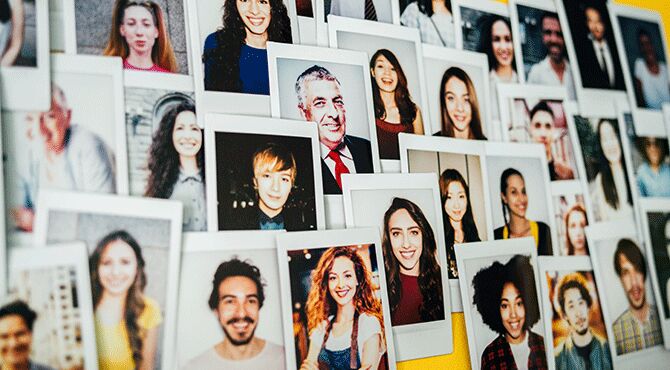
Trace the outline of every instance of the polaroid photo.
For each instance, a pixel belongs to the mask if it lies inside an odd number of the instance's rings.
[[[422,49],[419,33],[416,29],[412,29],[396,25],[377,23],[368,24],[363,21],[332,16],[330,20],[329,33],[331,47],[342,49],[366,52],[369,58],[367,79],[371,80],[371,87],[375,116],[375,124],[383,172],[399,172],[398,133],[403,132],[421,135],[432,132],[428,104],[428,95],[426,91]],[[400,95],[400,91],[404,91],[404,99],[394,98],[393,103],[385,103],[381,95],[391,91]]]
[[[566,93],[564,87],[557,87],[536,85],[502,84],[498,88],[502,141],[509,142],[532,143],[540,144],[544,147],[551,181],[553,182],[574,180],[578,178],[577,173],[577,165],[570,137],[565,114]]]
[[[611,111],[607,114],[601,115],[595,115],[580,113],[575,104],[567,104],[566,109],[566,114],[579,174],[583,189],[587,208],[588,218],[592,223],[619,220],[626,220],[633,221],[635,216],[634,203],[620,132],[625,129],[622,124],[621,118]],[[592,101],[588,104],[599,104],[599,101]]]
[[[285,45],[270,42],[268,49],[272,111],[273,117],[304,121],[315,122],[319,132],[320,152],[324,195],[341,195],[341,175],[345,173],[377,173],[381,172],[377,142],[377,138],[367,56],[361,52],[297,45]]]
[[[7,292],[7,280],[8,276],[7,271],[7,251],[9,248],[6,231],[8,227],[5,212],[0,212],[0,292],[4,293]],[[5,197],[4,164],[4,160],[0,162],[0,209],[5,210],[6,203],[5,202]],[[0,113],[0,137],[2,137],[3,126],[2,121],[2,116]],[[0,138],[0,153],[4,154],[2,141]]]
[[[325,229],[325,214],[323,201],[322,162],[320,158],[317,128],[311,123],[272,118],[207,114],[205,132],[207,193],[208,204],[217,206],[208,208],[208,219],[209,231],[230,230],[273,230],[304,231]]]
[[[421,0],[396,0],[399,7],[399,23],[404,26],[418,29],[421,34],[421,40],[424,45],[432,45],[441,47],[452,48],[456,46],[454,17],[453,17],[451,0],[446,0],[434,3]]]
[[[577,99],[581,108],[589,108],[587,103],[598,97],[607,97],[618,101],[627,102],[626,87],[622,65],[615,38],[615,32],[613,28],[608,7],[609,0],[584,0],[577,2],[570,0],[557,0],[556,5],[562,32],[566,42],[568,58],[571,62],[572,74],[575,85]]]
[[[585,361],[581,358],[580,349],[588,348],[591,366],[601,369],[612,369],[613,365],[602,309],[590,258],[586,256],[578,257],[538,257],[542,293],[543,310],[547,316],[551,313],[551,319],[547,318],[545,322],[545,331],[548,345],[546,349],[549,360],[549,369],[577,369],[585,367]]]
[[[251,370],[285,369],[284,333],[282,326],[281,290],[277,260],[276,237],[279,232],[221,232],[217,233],[185,233],[183,240],[177,327],[177,368],[182,369],[220,369],[240,367]],[[303,327],[302,338],[308,337]],[[245,353],[252,347],[252,353]]]
[[[652,280],[647,269],[646,255],[634,224],[624,221],[602,222],[586,228],[590,249],[590,253],[603,311],[612,361],[619,368],[657,368],[659,363],[666,363],[670,358],[670,352],[664,349],[664,342],[658,308],[649,280]]]
[[[296,10],[299,29],[299,44],[306,45],[315,46],[317,45],[316,32],[316,20],[314,16],[315,6],[315,0],[295,0]]]
[[[202,127],[198,125],[195,107],[193,79],[187,76],[130,71],[124,71],[126,125],[125,129],[128,149],[128,171],[130,195],[177,200],[184,204],[183,231],[207,231],[207,222],[205,184],[204,136]]]
[[[72,369],[93,370],[98,369],[98,355],[96,351],[95,326],[92,303],[88,257],[83,243],[68,243],[44,247],[17,248],[13,249],[10,256],[10,288],[0,308],[0,335],[3,339],[3,350],[0,359],[5,367],[19,368],[27,363],[31,369]]]
[[[65,19],[71,15],[64,12],[64,6],[65,2],[61,0],[48,0],[49,12],[49,35],[50,53],[65,53],[65,24],[69,22],[74,22],[74,19]]]
[[[286,369],[295,369],[305,366],[320,368],[333,368],[340,364],[350,363],[351,368],[387,369],[396,370],[396,354],[393,337],[381,243],[378,228],[355,229],[286,233],[277,236],[277,248],[282,296],[284,343],[286,350]],[[335,321],[340,327],[338,336],[330,335]],[[342,315],[350,315],[353,310],[353,317],[342,317]]]
[[[567,92],[567,97],[571,100],[576,100],[575,85],[569,60],[566,50],[566,43],[554,2],[549,2],[545,0],[510,0],[509,6],[514,44],[516,64],[520,82],[531,84],[549,86],[563,86]]]
[[[544,147],[537,144],[516,144],[512,147],[507,143],[486,142],[486,169],[488,176],[488,186],[491,202],[492,218],[494,239],[507,239],[532,236],[536,246],[538,255],[557,255],[559,251],[549,180],[549,172]]]
[[[515,357],[512,353],[512,345],[528,346],[520,362],[530,364],[532,368],[547,368],[547,357],[545,350],[548,340],[543,321],[548,319],[542,314],[536,246],[532,238],[528,237],[515,240],[500,240],[456,245],[456,252],[460,273],[460,285],[463,301],[468,306],[464,310],[470,360],[473,369],[506,368],[517,368]]]
[[[49,0],[5,0],[0,23],[0,91],[2,98],[2,110],[19,110],[23,111],[34,110],[40,111],[49,109],[51,94],[50,85],[51,69],[49,33]]]
[[[35,213],[39,207],[38,194],[40,189],[69,190],[90,193],[128,194],[128,180],[124,116],[124,95],[121,62],[119,58],[92,56],[55,55],[52,58],[51,108],[44,111],[3,111],[5,168],[7,181],[6,188],[8,231],[11,244],[30,244],[30,236],[20,236],[32,232]]]
[[[554,214],[554,221],[557,228],[559,247],[555,255],[566,256],[576,256],[589,255],[588,249],[588,245],[585,234],[585,228],[589,225],[589,220],[582,183],[578,181],[564,181],[551,183],[552,193],[552,199]]]
[[[487,100],[490,95],[490,83],[488,75],[488,60],[486,56],[480,53],[444,48],[423,44],[423,59],[425,75],[424,84],[427,91],[429,116],[436,122],[426,134],[466,139],[485,140],[498,137],[492,126],[490,107]]]
[[[442,212],[442,203],[435,174],[391,174],[347,175],[343,177],[343,192],[346,222],[348,228],[374,227],[382,232],[382,245],[384,266],[387,278],[387,286],[397,287],[389,292],[389,304],[394,335],[397,361],[401,361],[447,354],[453,352],[451,316],[451,297],[447,270],[456,266],[454,250],[446,250],[444,243]],[[418,295],[411,299],[410,289],[419,289]]]
[[[621,58],[623,73],[632,113],[635,121],[661,124],[663,120],[662,105],[670,102],[670,74],[668,70],[668,55],[667,39],[661,15],[657,12],[640,8],[615,4],[610,4],[609,8],[611,13],[614,32]]]
[[[78,54],[116,56],[123,59],[123,68],[127,70],[166,73],[191,74],[188,39],[188,30],[185,0],[157,1],[152,0],[143,2],[124,0],[108,1],[102,4],[95,0],[63,0],[62,9],[65,20],[72,20],[65,23],[64,34],[65,53]]]
[[[36,216],[35,243],[41,245],[78,241],[86,242],[91,270],[91,285],[97,338],[100,368],[111,367],[120,362],[128,363],[130,368],[143,366],[169,368],[174,365],[176,317],[182,225],[182,203],[166,200],[52,191],[41,191],[39,200],[41,204]],[[106,298],[112,294],[127,294],[132,290],[136,300],[125,310]],[[119,339],[117,332],[122,332],[126,315],[138,315],[136,331],[126,333],[129,340]],[[142,354],[147,360],[138,364],[133,360],[131,343],[142,343]],[[124,269],[123,278],[116,278],[116,269]]]
[[[399,6],[397,0],[316,0],[316,11],[315,15],[316,23],[316,37],[317,45],[322,46],[328,46],[329,40],[331,16],[359,20],[365,21],[363,28],[374,27],[375,23],[390,24],[399,24]],[[334,47],[331,42],[330,46]]]
[[[642,199],[639,204],[641,219],[641,231],[645,239],[646,255],[654,257],[648,261],[649,271],[656,301],[662,309],[660,314],[661,327],[666,348],[670,342],[670,229],[670,200],[666,199]]]

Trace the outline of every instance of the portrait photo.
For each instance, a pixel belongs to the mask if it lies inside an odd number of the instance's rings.
[[[104,368],[165,367],[174,362],[174,333],[176,322],[176,304],[181,238],[181,225],[182,205],[175,201],[65,192],[41,192],[42,207],[38,213],[34,242],[44,245],[77,241],[84,242],[87,248],[99,367]]]
[[[469,245],[461,244],[456,246],[456,253],[460,270],[460,285],[463,298],[469,351],[472,368],[488,369],[493,368],[510,368],[525,367],[535,369],[547,369],[547,357],[545,349],[547,335],[542,321],[548,318],[543,317],[538,276],[537,256],[532,238],[513,240],[480,242]]]
[[[0,361],[5,368],[25,368],[45,370],[98,370],[98,364],[89,279],[87,254],[83,243],[69,243],[45,248],[13,248],[10,258],[10,289],[0,305]]]
[[[589,255],[587,239],[586,240],[585,229],[589,223],[588,215],[586,209],[584,197],[580,182],[575,183],[559,184],[552,185],[552,196],[555,225],[557,225],[557,231],[559,243],[559,249],[557,255],[566,256],[574,256]]]
[[[421,40],[423,44],[452,48],[456,46],[454,20],[452,12],[452,5],[451,0],[395,0],[399,3],[400,24],[407,27],[418,29],[421,35]]]
[[[532,144],[518,144],[514,151],[509,147],[501,143],[487,143],[486,169],[488,177],[489,194],[491,201],[492,218],[494,239],[508,239],[532,236],[537,248],[537,255],[552,255],[558,252],[558,243],[556,239],[548,174],[544,152],[539,146]]]
[[[3,0],[0,4],[0,67],[18,66],[31,67],[37,67],[37,58],[36,54],[37,44],[37,23],[36,12],[38,11],[35,0]]]
[[[565,258],[567,257],[551,258],[539,257],[540,275],[545,314],[551,313],[551,319],[547,318],[545,323],[551,344],[547,349],[548,357],[554,361],[555,369],[561,370],[586,368],[590,366],[598,369],[613,369],[613,363],[599,297],[589,258],[585,257]],[[589,356],[582,355],[585,351]]]
[[[435,121],[427,135],[441,136],[477,140],[485,140],[489,137],[497,137],[491,125],[490,107],[488,103],[489,92],[488,63],[486,56],[480,53],[447,49],[439,47],[423,45],[425,78],[424,82],[428,95],[428,108],[430,115]]]
[[[3,111],[3,131],[5,167],[8,235],[32,233],[36,210],[39,206],[38,191],[48,189],[77,191],[89,193],[126,194],[127,188],[126,150],[123,104],[122,70],[118,59],[89,56],[55,55],[53,61],[54,68],[51,87],[51,107],[46,111]]]
[[[285,356],[282,326],[280,286],[275,239],[278,233],[234,232],[230,233],[185,233],[182,246],[183,251],[179,289],[177,340],[177,364],[179,369],[223,369],[243,367],[250,370],[285,369]]]
[[[393,326],[397,360],[402,361],[451,353],[453,349],[451,333],[451,303],[448,276],[445,266],[449,266],[444,242],[441,199],[435,174],[377,174],[373,175],[347,175],[343,177],[343,193],[346,223],[348,228],[376,227],[381,231],[384,267],[386,272],[391,320]]]
[[[279,44],[270,44],[269,53],[272,92],[271,97],[273,117],[302,121],[314,122],[318,130],[324,195],[341,195],[341,175],[348,173],[372,173],[381,171],[374,120],[374,109],[367,57],[364,53],[351,51],[295,45],[289,48]]]
[[[280,279],[283,288],[282,295],[284,342],[287,349],[286,363],[288,369],[307,368],[323,368],[330,369],[345,366],[378,370],[396,368],[396,361],[385,275],[378,229],[369,229],[335,230],[312,232],[287,233],[277,236],[277,241]],[[335,324],[340,334],[334,336]]]
[[[393,7],[394,0],[356,0],[352,1],[348,0],[316,0],[317,6],[317,14],[322,14],[323,22],[328,22],[328,15],[331,15],[349,18],[380,22],[389,24],[394,22]]]

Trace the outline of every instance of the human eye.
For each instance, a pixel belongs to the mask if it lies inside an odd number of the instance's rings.
[[[281,177],[282,182],[289,183],[290,183],[291,180],[289,176],[282,176],[282,179]]]
[[[338,97],[334,99],[333,100],[333,101],[336,105],[341,106],[343,106],[344,102],[343,104],[343,98],[339,97]]]
[[[248,303],[251,304],[256,305],[260,302],[259,301],[257,297],[252,297],[248,298]]]
[[[344,275],[345,278],[350,279],[354,276],[353,275],[351,272],[346,272]]]
[[[411,231],[411,235],[416,236],[420,235],[420,231],[418,229],[414,229]]]
[[[500,304],[500,308],[502,309],[506,309],[508,308],[508,304],[507,302],[503,302]]]
[[[329,282],[330,281],[332,281],[336,280],[336,276],[334,274],[330,274],[328,277]]]
[[[391,233],[390,233],[392,237],[397,237],[401,234],[400,233],[399,231],[391,231]]]

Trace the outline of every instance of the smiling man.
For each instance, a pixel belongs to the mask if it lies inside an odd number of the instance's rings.
[[[574,179],[574,173],[568,164],[553,156],[553,145],[555,130],[555,116],[553,110],[546,101],[541,100],[531,110],[530,115],[529,134],[532,142],[542,144],[545,148],[545,152],[548,164],[550,177],[550,181],[563,180],[567,180]]]
[[[306,70],[298,77],[295,86],[298,102],[298,108],[304,120],[314,122],[318,125],[322,164],[323,189],[325,194],[341,194],[341,175],[349,173],[373,173],[371,146],[368,140],[346,134],[347,123],[345,101],[341,91],[341,85],[337,78],[326,69],[320,66],[314,65]]]
[[[646,296],[645,282],[647,275],[646,262],[639,247],[630,239],[622,239],[618,242],[614,257],[614,267],[624,289],[629,305],[628,309],[621,314],[614,322],[612,326],[618,355],[634,352],[647,348],[663,344],[663,340],[658,313],[656,306],[650,303]]]
[[[259,269],[246,261],[235,258],[220,264],[214,275],[212,289],[208,303],[219,323],[224,333],[224,339],[203,353],[191,360],[183,369],[203,369],[254,370],[283,369],[285,365],[285,355],[283,346],[272,343],[255,335],[264,301],[264,286]]]
[[[53,370],[53,368],[48,366],[38,364],[30,360],[30,356],[32,347],[33,331],[33,325],[38,316],[25,302],[17,300],[6,305],[0,308],[0,363],[2,369],[47,370]]]

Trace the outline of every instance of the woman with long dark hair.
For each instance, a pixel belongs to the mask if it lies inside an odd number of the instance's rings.
[[[162,316],[157,302],[143,294],[146,284],[145,263],[139,243],[126,231],[117,230],[102,238],[89,258],[89,262],[98,354],[99,369],[132,370],[154,370],[159,335],[159,327],[162,322]]]
[[[645,197],[670,197],[670,165],[668,162],[669,149],[667,139],[655,137],[637,137],[636,142],[639,152],[644,160],[637,168],[636,173],[637,184],[640,196]]]
[[[407,79],[397,58],[392,52],[386,49],[381,49],[374,53],[370,61],[370,68],[377,135],[381,159],[399,159],[398,134],[402,132],[422,135],[424,132],[420,108],[413,102],[408,89]]]
[[[158,198],[179,200],[184,204],[183,221],[183,231],[206,231],[205,174],[203,136],[202,129],[198,126],[193,103],[187,99],[167,111],[161,120],[159,126],[154,135],[149,151],[148,168],[150,172],[144,196]]]
[[[526,213],[528,206],[528,197],[526,191],[525,181],[523,175],[517,170],[513,168],[508,168],[501,174],[500,187],[500,191],[503,219],[504,217],[504,225],[494,230],[494,237],[496,240],[518,238],[532,236],[538,249],[538,255],[552,255],[552,250],[550,228],[543,222],[530,220],[526,217]]]
[[[491,111],[496,119],[499,115],[499,111],[497,87],[498,83],[514,83],[518,82],[518,77],[516,69],[513,40],[510,22],[507,18],[497,15],[491,15],[485,21],[482,27],[480,42],[478,51],[487,55],[490,69],[489,76],[491,92],[490,97]]]
[[[403,198],[394,198],[389,208],[384,214],[384,227],[382,243],[387,280],[388,294],[393,326],[403,325],[440,320],[444,319],[444,304],[443,300],[441,270],[437,257],[437,246],[434,233],[428,221],[422,211],[415,203]]]
[[[203,59],[204,67],[204,82],[206,90],[233,92],[251,94],[269,95],[269,82],[266,46],[268,41],[286,43],[292,43],[291,24],[287,8],[283,0],[224,0],[223,9],[222,28],[207,36],[204,45]]]
[[[567,211],[564,217],[564,225],[566,232],[567,255],[589,255],[587,240],[585,234],[585,228],[588,224],[586,211],[584,207],[581,203],[576,203]]]
[[[141,2],[124,0],[117,0],[114,6],[112,24],[107,45],[103,51],[103,55],[110,56],[118,56],[122,58],[124,68],[133,70],[159,72],[177,72],[178,67],[165,22],[163,12],[159,5],[152,1],[145,1]]]
[[[422,43],[435,45],[452,48],[455,46],[455,34],[454,23],[451,8],[451,0],[416,0],[407,5],[402,14],[400,20],[401,24],[407,27],[417,28],[420,32]]]
[[[439,184],[443,208],[443,220],[447,253],[449,278],[458,278],[458,272],[454,247],[454,244],[476,242],[481,240],[474,219],[470,199],[469,187],[460,172],[454,169],[448,169],[443,171],[439,179]]]
[[[478,98],[472,81],[466,72],[460,68],[456,67],[450,67],[443,75],[440,88],[441,131],[436,135],[464,139],[485,140],[487,139],[483,132]]]

